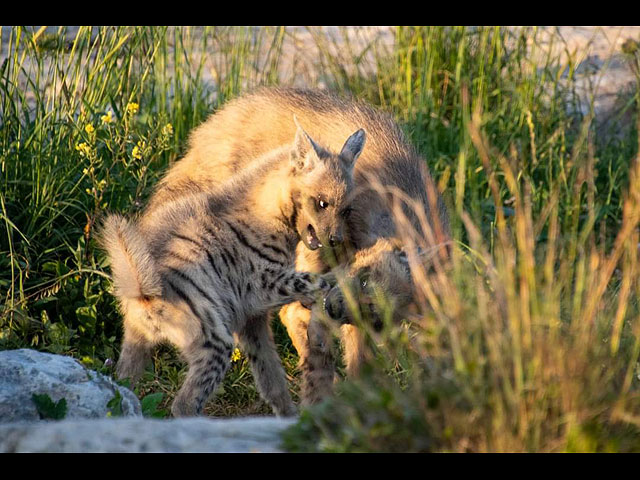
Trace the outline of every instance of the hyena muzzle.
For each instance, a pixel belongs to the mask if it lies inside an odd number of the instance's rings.
[[[449,222],[443,201],[432,180],[425,161],[408,141],[397,123],[388,115],[364,103],[322,91],[285,88],[263,88],[251,94],[232,100],[193,132],[187,154],[172,167],[158,185],[149,205],[151,211],[169,200],[197,189],[205,191],[249,168],[257,156],[288,142],[294,130],[290,120],[292,113],[308,128],[309,133],[330,148],[338,148],[348,134],[358,128],[367,130],[367,145],[355,167],[352,201],[344,210],[345,227],[341,236],[343,249],[332,248],[331,242],[320,242],[325,248],[312,249],[318,245],[314,242],[297,245],[296,268],[301,271],[326,273],[338,264],[347,279],[358,282],[356,293],[361,307],[368,310],[375,323],[376,305],[369,300],[375,291],[386,289],[396,317],[401,318],[412,300],[413,288],[410,270],[389,197],[383,190],[399,192],[410,199],[419,209],[403,208],[407,221],[418,231],[423,230],[425,218],[431,233],[424,247],[438,249],[449,242]],[[296,302],[282,307],[280,315],[299,354],[302,373],[302,399],[304,403],[314,403],[332,391],[335,367],[329,339],[311,346],[307,331],[311,315],[310,310]],[[362,333],[350,323],[349,311],[344,306],[342,291],[336,286],[328,295],[326,303],[337,321],[345,324],[341,328],[347,374],[356,375],[363,360],[364,350]],[[364,275],[368,277],[366,282],[359,281]],[[352,254],[340,255],[342,249]]]
[[[110,259],[114,285],[124,319],[124,339],[117,367],[117,377],[138,380],[154,346],[164,341],[176,345],[189,366],[186,378],[172,405],[173,416],[197,415],[201,413],[205,402],[227,372],[235,339],[239,341],[250,362],[259,392],[277,415],[293,415],[296,410],[291,400],[285,376],[268,324],[268,311],[294,301],[310,305],[327,293],[330,286],[319,274],[295,270],[295,249],[300,240],[311,249],[335,242],[344,230],[344,212],[349,202],[353,167],[365,144],[365,133],[360,128],[347,139],[338,155],[321,146],[298,126],[293,146],[285,145],[255,159],[243,172],[209,190],[180,195],[146,211],[136,223],[116,214],[110,215],[104,222],[101,239]]]

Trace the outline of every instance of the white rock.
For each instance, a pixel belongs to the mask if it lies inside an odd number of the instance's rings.
[[[199,418],[162,419],[112,418],[88,420],[68,420],[56,422],[18,423],[0,425],[0,453],[27,452],[85,453],[140,453],[144,452],[165,453],[281,453],[280,433],[296,421],[292,418],[285,419],[273,417],[252,417],[228,419]]]
[[[35,394],[47,394],[54,403],[66,398],[67,408],[66,419],[87,418],[105,418],[108,413],[107,403],[120,391],[121,398],[122,416],[134,416],[141,417],[141,407],[139,401],[133,392],[116,384],[113,380],[97,372],[87,369],[76,360],[70,357],[40,352],[28,349],[0,351],[0,423],[23,421],[36,421],[41,419],[32,397]]]

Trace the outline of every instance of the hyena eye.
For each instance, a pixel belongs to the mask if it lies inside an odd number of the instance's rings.
[[[324,209],[326,209],[328,207],[328,203],[321,199],[320,200],[319,198],[318,203],[319,208]]]
[[[370,267],[365,267],[360,271],[358,275],[358,279],[360,283],[360,288],[365,289],[366,288],[369,280],[370,274]]]

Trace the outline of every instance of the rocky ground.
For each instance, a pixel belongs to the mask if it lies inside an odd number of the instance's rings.
[[[198,418],[174,419],[115,418],[0,424],[0,453],[281,453],[279,434],[294,423],[295,419],[281,419],[273,417],[248,417],[244,418],[222,419]]]
[[[602,26],[596,27],[564,26],[562,27],[543,27],[541,31],[544,46],[551,49],[552,53],[566,60],[570,55],[578,65],[576,73],[580,95],[587,100],[593,94],[595,112],[601,122],[606,122],[610,116],[615,115],[619,102],[619,98],[634,88],[635,76],[631,69],[622,52],[622,46],[629,39],[640,41],[640,26]],[[550,45],[548,38],[554,32],[558,33],[562,41]],[[588,101],[584,101],[583,111],[588,109]]]
[[[118,385],[111,379],[99,373],[88,369],[72,358],[28,349],[0,351],[0,453],[36,452],[79,453],[93,452],[134,453],[221,453],[281,452],[279,433],[296,420],[271,417],[255,417],[226,419],[196,418],[168,419],[155,419],[143,417],[140,402],[131,391]],[[47,401],[37,400],[34,395]]]

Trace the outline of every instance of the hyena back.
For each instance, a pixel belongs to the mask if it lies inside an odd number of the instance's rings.
[[[346,270],[348,275],[354,279],[360,278],[363,271],[371,271],[368,287],[360,289],[362,303],[366,303],[367,291],[379,284],[387,290],[399,317],[412,300],[413,284],[388,199],[369,184],[371,177],[385,188],[399,191],[417,202],[434,232],[433,243],[435,247],[448,241],[449,224],[445,207],[425,164],[392,117],[366,104],[322,91],[277,88],[263,89],[231,101],[193,132],[186,156],[175,164],[160,183],[150,202],[151,210],[194,189],[206,190],[250,167],[255,156],[286,143],[292,134],[290,118],[292,113],[309,128],[309,133],[330,148],[338,148],[347,133],[362,126],[367,132],[367,145],[354,169],[354,194],[346,221],[344,239],[356,252]],[[279,315],[285,325],[299,354],[302,371],[302,398],[304,403],[314,403],[331,391],[333,379],[333,360],[331,351],[310,345],[307,332],[311,312],[296,302],[283,307]],[[347,373],[356,375],[363,358],[362,336],[351,324],[342,327]],[[299,244],[297,251],[296,268],[303,271],[326,272],[330,266],[323,254],[327,249],[312,251]],[[342,304],[340,290],[331,291],[329,304],[338,320],[348,314]],[[420,219],[413,210],[405,207],[404,212],[412,226],[418,231],[422,230]]]
[[[172,406],[174,416],[200,414],[206,400],[226,374],[236,335],[250,361],[259,391],[277,415],[293,415],[295,409],[288,392],[285,374],[275,348],[266,315],[267,310],[295,301],[311,303],[330,287],[320,275],[294,270],[295,246],[303,235],[313,248],[327,232],[335,238],[343,223],[339,214],[347,206],[353,166],[364,145],[365,134],[361,129],[348,138],[340,154],[334,154],[321,147],[298,127],[293,147],[282,147],[262,156],[239,175],[211,191],[183,195],[146,212],[136,224],[118,215],[107,217],[102,232],[102,241],[110,259],[115,290],[124,318],[124,337],[116,375],[135,381],[140,376],[154,346],[167,341],[178,347],[189,367],[187,376]],[[314,199],[321,193],[314,216],[304,210],[311,191]]]

